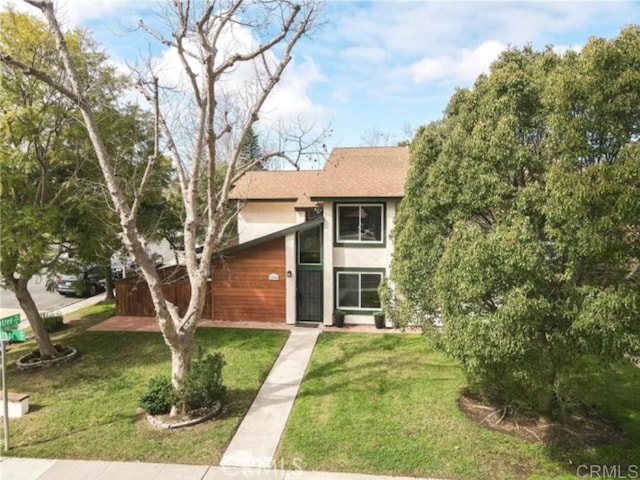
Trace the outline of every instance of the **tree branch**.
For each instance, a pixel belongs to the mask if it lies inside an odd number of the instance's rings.
[[[78,103],[82,102],[82,99],[77,97],[73,91],[57,83],[46,73],[38,69],[29,66],[15,59],[9,55],[2,52],[0,52],[0,61],[12,68],[20,71],[29,76],[39,80],[60,93],[74,102]]]
[[[155,114],[154,123],[154,151],[151,157],[147,159],[145,171],[139,185],[134,194],[134,201],[131,209],[132,215],[135,215],[138,210],[151,175],[152,169],[156,164],[160,156],[159,147],[159,110],[158,87],[158,80],[155,76],[153,90],[154,94],[153,101],[153,106]]]
[[[291,12],[288,18],[284,23],[283,27],[279,34],[266,43],[248,54],[237,54],[232,56],[215,69],[214,74],[216,76],[233,67],[236,63],[250,61],[269,50],[286,38],[301,8],[300,5],[296,4],[292,6]],[[304,32],[311,19],[309,17],[299,24],[299,28],[304,25],[304,30],[295,35],[295,40],[290,40],[288,45],[293,46]]]

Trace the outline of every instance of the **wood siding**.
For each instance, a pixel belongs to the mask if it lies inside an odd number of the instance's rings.
[[[213,283],[214,320],[245,321],[286,322],[286,282],[285,259],[285,241],[282,237],[232,254],[214,264]],[[274,274],[278,276],[278,280],[270,280],[269,276]]]
[[[202,319],[208,319],[234,321],[247,321],[286,322],[286,293],[285,242],[284,238],[278,238],[268,242],[231,254],[220,261],[214,262],[213,279],[210,283]],[[122,316],[155,316],[155,312],[147,284],[142,280],[134,278],[115,281],[116,297],[116,314]],[[184,313],[189,302],[190,288],[183,267],[168,267],[158,272],[164,281],[163,290],[168,300],[177,305],[180,313]],[[277,280],[268,279],[274,274],[278,276]],[[214,307],[212,315],[212,298]]]

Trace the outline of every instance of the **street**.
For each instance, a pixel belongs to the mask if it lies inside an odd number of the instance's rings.
[[[83,298],[69,297],[65,297],[55,292],[48,292],[45,287],[46,282],[46,278],[38,276],[33,277],[29,282],[28,287],[31,294],[38,308],[41,312],[46,311],[54,311],[68,305],[81,301]],[[12,310],[7,314],[15,313],[21,309],[14,294],[10,290],[0,289],[0,312],[4,315],[6,311]]]

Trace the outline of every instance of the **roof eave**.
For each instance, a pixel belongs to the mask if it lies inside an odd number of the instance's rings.
[[[296,197],[288,197],[284,198],[280,197],[263,197],[259,198],[241,197],[229,197],[230,200],[242,201],[265,202],[297,202],[298,198]]]
[[[401,200],[403,197],[403,195],[372,196],[361,196],[347,195],[339,196],[333,195],[331,196],[312,196],[309,198],[313,201],[342,201],[347,200],[352,201],[367,200]]]

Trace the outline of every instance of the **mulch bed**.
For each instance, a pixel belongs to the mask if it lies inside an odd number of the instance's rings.
[[[550,421],[545,421],[536,416],[517,411],[507,406],[487,404],[479,397],[467,391],[463,391],[458,400],[458,406],[465,415],[480,425],[527,441],[540,443],[550,446],[561,445],[579,447],[586,447],[607,444],[615,444],[624,440],[623,428],[618,424],[608,419],[591,415],[573,414],[563,418]]]
[[[19,358],[16,363],[18,370],[33,370],[60,364],[68,362],[76,358],[78,354],[77,350],[71,347],[67,347],[55,344],[54,347],[57,353],[56,357],[48,358],[42,358],[39,351],[35,350],[30,353]]]

